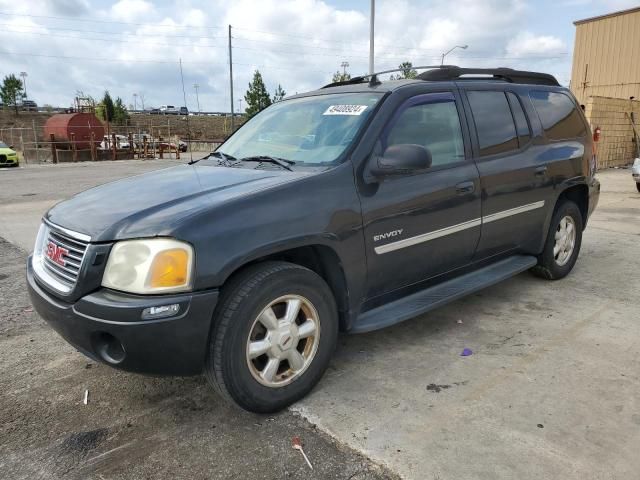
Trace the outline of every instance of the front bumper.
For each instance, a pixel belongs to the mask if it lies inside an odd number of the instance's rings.
[[[19,164],[19,160],[17,156],[6,156],[6,160],[5,158],[4,161],[0,160],[0,166],[16,166]]]
[[[36,310],[54,330],[73,346],[89,357],[119,369],[140,373],[159,375],[191,375],[201,373],[205,362],[209,340],[209,331],[218,297],[218,290],[175,295],[149,296],[133,295],[102,289],[81,298],[76,303],[67,303],[51,295],[41,287],[34,275],[31,256],[27,263],[27,284],[32,303]],[[176,316],[154,320],[140,320],[144,308],[179,303],[180,308]]]

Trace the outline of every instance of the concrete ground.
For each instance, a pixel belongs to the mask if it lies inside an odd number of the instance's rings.
[[[284,478],[307,478],[308,471],[289,447],[290,436],[300,435],[324,472],[315,472],[322,478],[382,478],[392,475],[346,447],[352,448],[403,477],[414,479],[603,479],[636,478],[640,467],[640,329],[636,311],[640,280],[637,260],[640,256],[640,198],[627,170],[608,170],[598,174],[603,186],[600,204],[585,233],[580,257],[572,275],[558,282],[545,282],[526,273],[428,314],[382,331],[356,336],[343,336],[329,371],[313,393],[289,411],[271,418],[245,414],[219,404],[202,379],[153,379],[121,373],[86,360],[46,327],[29,308],[22,278],[23,251],[0,244],[0,365],[0,478],[30,478],[39,474],[52,479],[64,472],[79,478]],[[0,173],[0,235],[30,250],[40,214],[51,204],[93,183],[165,166],[160,163],[124,163],[117,165],[45,167]],[[79,402],[85,387],[91,390],[88,407]],[[474,355],[461,357],[462,348],[471,348]]]

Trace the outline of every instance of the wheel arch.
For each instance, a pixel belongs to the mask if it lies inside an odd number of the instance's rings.
[[[588,218],[589,204],[589,187],[585,184],[581,183],[579,184],[571,185],[564,189],[557,198],[554,208],[554,213],[563,200],[573,201],[578,207],[581,213],[583,230],[586,228]]]
[[[319,244],[309,244],[280,250],[256,257],[235,268],[226,278],[222,288],[240,273],[250,266],[267,261],[281,261],[291,263],[305,267],[319,275],[327,284],[332,292],[337,306],[341,331],[348,330],[350,322],[349,291],[346,277],[341,259],[335,250],[327,245]]]

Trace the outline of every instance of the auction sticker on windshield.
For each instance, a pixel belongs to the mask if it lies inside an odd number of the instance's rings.
[[[322,115],[360,115],[364,112],[367,107],[366,105],[330,105],[327,109]]]

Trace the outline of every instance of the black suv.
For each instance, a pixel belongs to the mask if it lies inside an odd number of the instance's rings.
[[[205,374],[213,386],[226,398],[256,413],[275,411],[303,397],[319,381],[330,360],[339,331],[366,332],[398,323],[526,270],[553,281],[569,274],[579,254],[583,229],[599,198],[599,183],[594,177],[590,129],[573,96],[550,75],[506,69],[464,69],[447,66],[429,69],[415,79],[380,82],[377,75],[359,77],[278,102],[256,115],[213,153],[202,160],[97,187],[56,205],[45,215],[26,273],[34,307],[61,336],[89,357],[124,370],[153,374]]]

